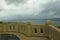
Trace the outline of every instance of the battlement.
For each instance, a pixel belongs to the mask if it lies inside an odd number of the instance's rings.
[[[25,36],[34,37],[46,37],[50,40],[54,39],[55,40],[55,39],[58,40],[56,39],[60,40],[60,29],[57,28],[53,26],[51,21],[49,20],[45,23],[47,24],[32,24],[32,22],[23,23],[19,22],[18,21],[13,23],[5,22],[0,22],[0,32],[14,32],[24,34]],[[57,35],[58,35],[58,36],[57,37]]]
[[[27,36],[46,36],[45,33],[45,31],[46,25],[42,24],[37,24],[39,25],[35,24],[35,25],[30,22],[25,23],[15,22],[14,23],[2,22],[0,25],[0,30],[1,32],[5,31],[3,32],[7,31],[11,32],[10,31],[23,33],[24,34]]]

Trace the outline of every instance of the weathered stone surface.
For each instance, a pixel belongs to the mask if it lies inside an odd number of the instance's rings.
[[[1,24],[0,25],[0,34],[13,34],[17,36],[20,40],[60,40],[60,29],[57,28],[53,26],[52,25],[50,21],[47,21],[46,24],[37,24],[39,25],[35,24],[35,25],[30,22],[29,22],[25,24],[17,22],[15,23],[8,23],[6,22],[5,24],[5,22]]]

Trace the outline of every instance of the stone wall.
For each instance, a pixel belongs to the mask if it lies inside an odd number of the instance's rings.
[[[49,39],[52,40],[60,40],[60,29],[57,28],[51,25],[49,25]]]
[[[46,24],[47,24],[48,28],[48,32],[49,36],[48,35],[49,39],[50,40],[60,40],[60,29],[52,25],[52,23],[49,19]]]
[[[32,24],[31,22],[23,23],[25,24],[18,22],[12,23],[4,22],[1,24],[0,25],[0,34],[14,34],[20,38],[20,40],[60,40],[60,29],[56,28],[57,27],[52,26],[52,22],[49,20],[45,23],[47,24]]]
[[[14,34],[18,36],[21,40],[48,40],[48,36],[47,33],[48,35],[47,26],[44,24],[37,24],[39,25],[35,24],[35,25],[30,22],[25,23],[25,24],[17,22],[13,23],[3,22],[4,23],[0,24],[0,34]]]

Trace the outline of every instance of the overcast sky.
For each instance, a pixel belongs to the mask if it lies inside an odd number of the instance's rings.
[[[0,20],[8,19],[12,19],[16,17],[16,19],[18,15],[18,18],[25,17],[36,17],[34,16],[38,17],[37,16],[40,18],[60,18],[60,1],[58,0],[0,0]]]

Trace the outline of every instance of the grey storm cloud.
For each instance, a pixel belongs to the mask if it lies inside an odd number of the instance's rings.
[[[9,5],[4,4],[3,6],[6,10],[2,12],[0,12],[1,16],[0,14],[1,17],[0,17],[2,20],[6,19],[10,19],[8,20],[13,19],[19,19],[24,18],[22,19],[27,18],[38,19],[42,18],[40,19],[44,18],[42,19],[47,18],[58,18],[59,17],[60,19],[60,1],[56,0],[57,1],[52,1],[48,2],[50,1],[47,2],[47,0],[45,1],[48,3],[44,3],[46,2],[44,1],[37,0],[39,1],[35,0],[37,1],[33,0],[29,0],[28,4],[27,2],[26,4],[27,0],[5,0],[5,4],[6,3]],[[13,6],[15,5],[18,5],[20,6],[15,7],[17,6]],[[10,5],[13,4],[14,4],[14,5]],[[18,4],[22,4],[22,5],[21,5]],[[23,4],[24,3],[24,6]],[[5,6],[4,7],[4,5],[5,5]],[[17,11],[17,9],[18,9],[18,10]],[[4,14],[4,15],[3,16],[3,14]],[[21,14],[22,14],[22,15],[21,16]],[[27,16],[27,14],[28,14],[28,15]]]
[[[50,18],[54,18],[56,16],[58,18],[60,18],[59,14],[60,16],[60,1],[55,1],[57,2],[51,2],[45,5],[43,11],[41,13],[49,18],[50,16]]]

